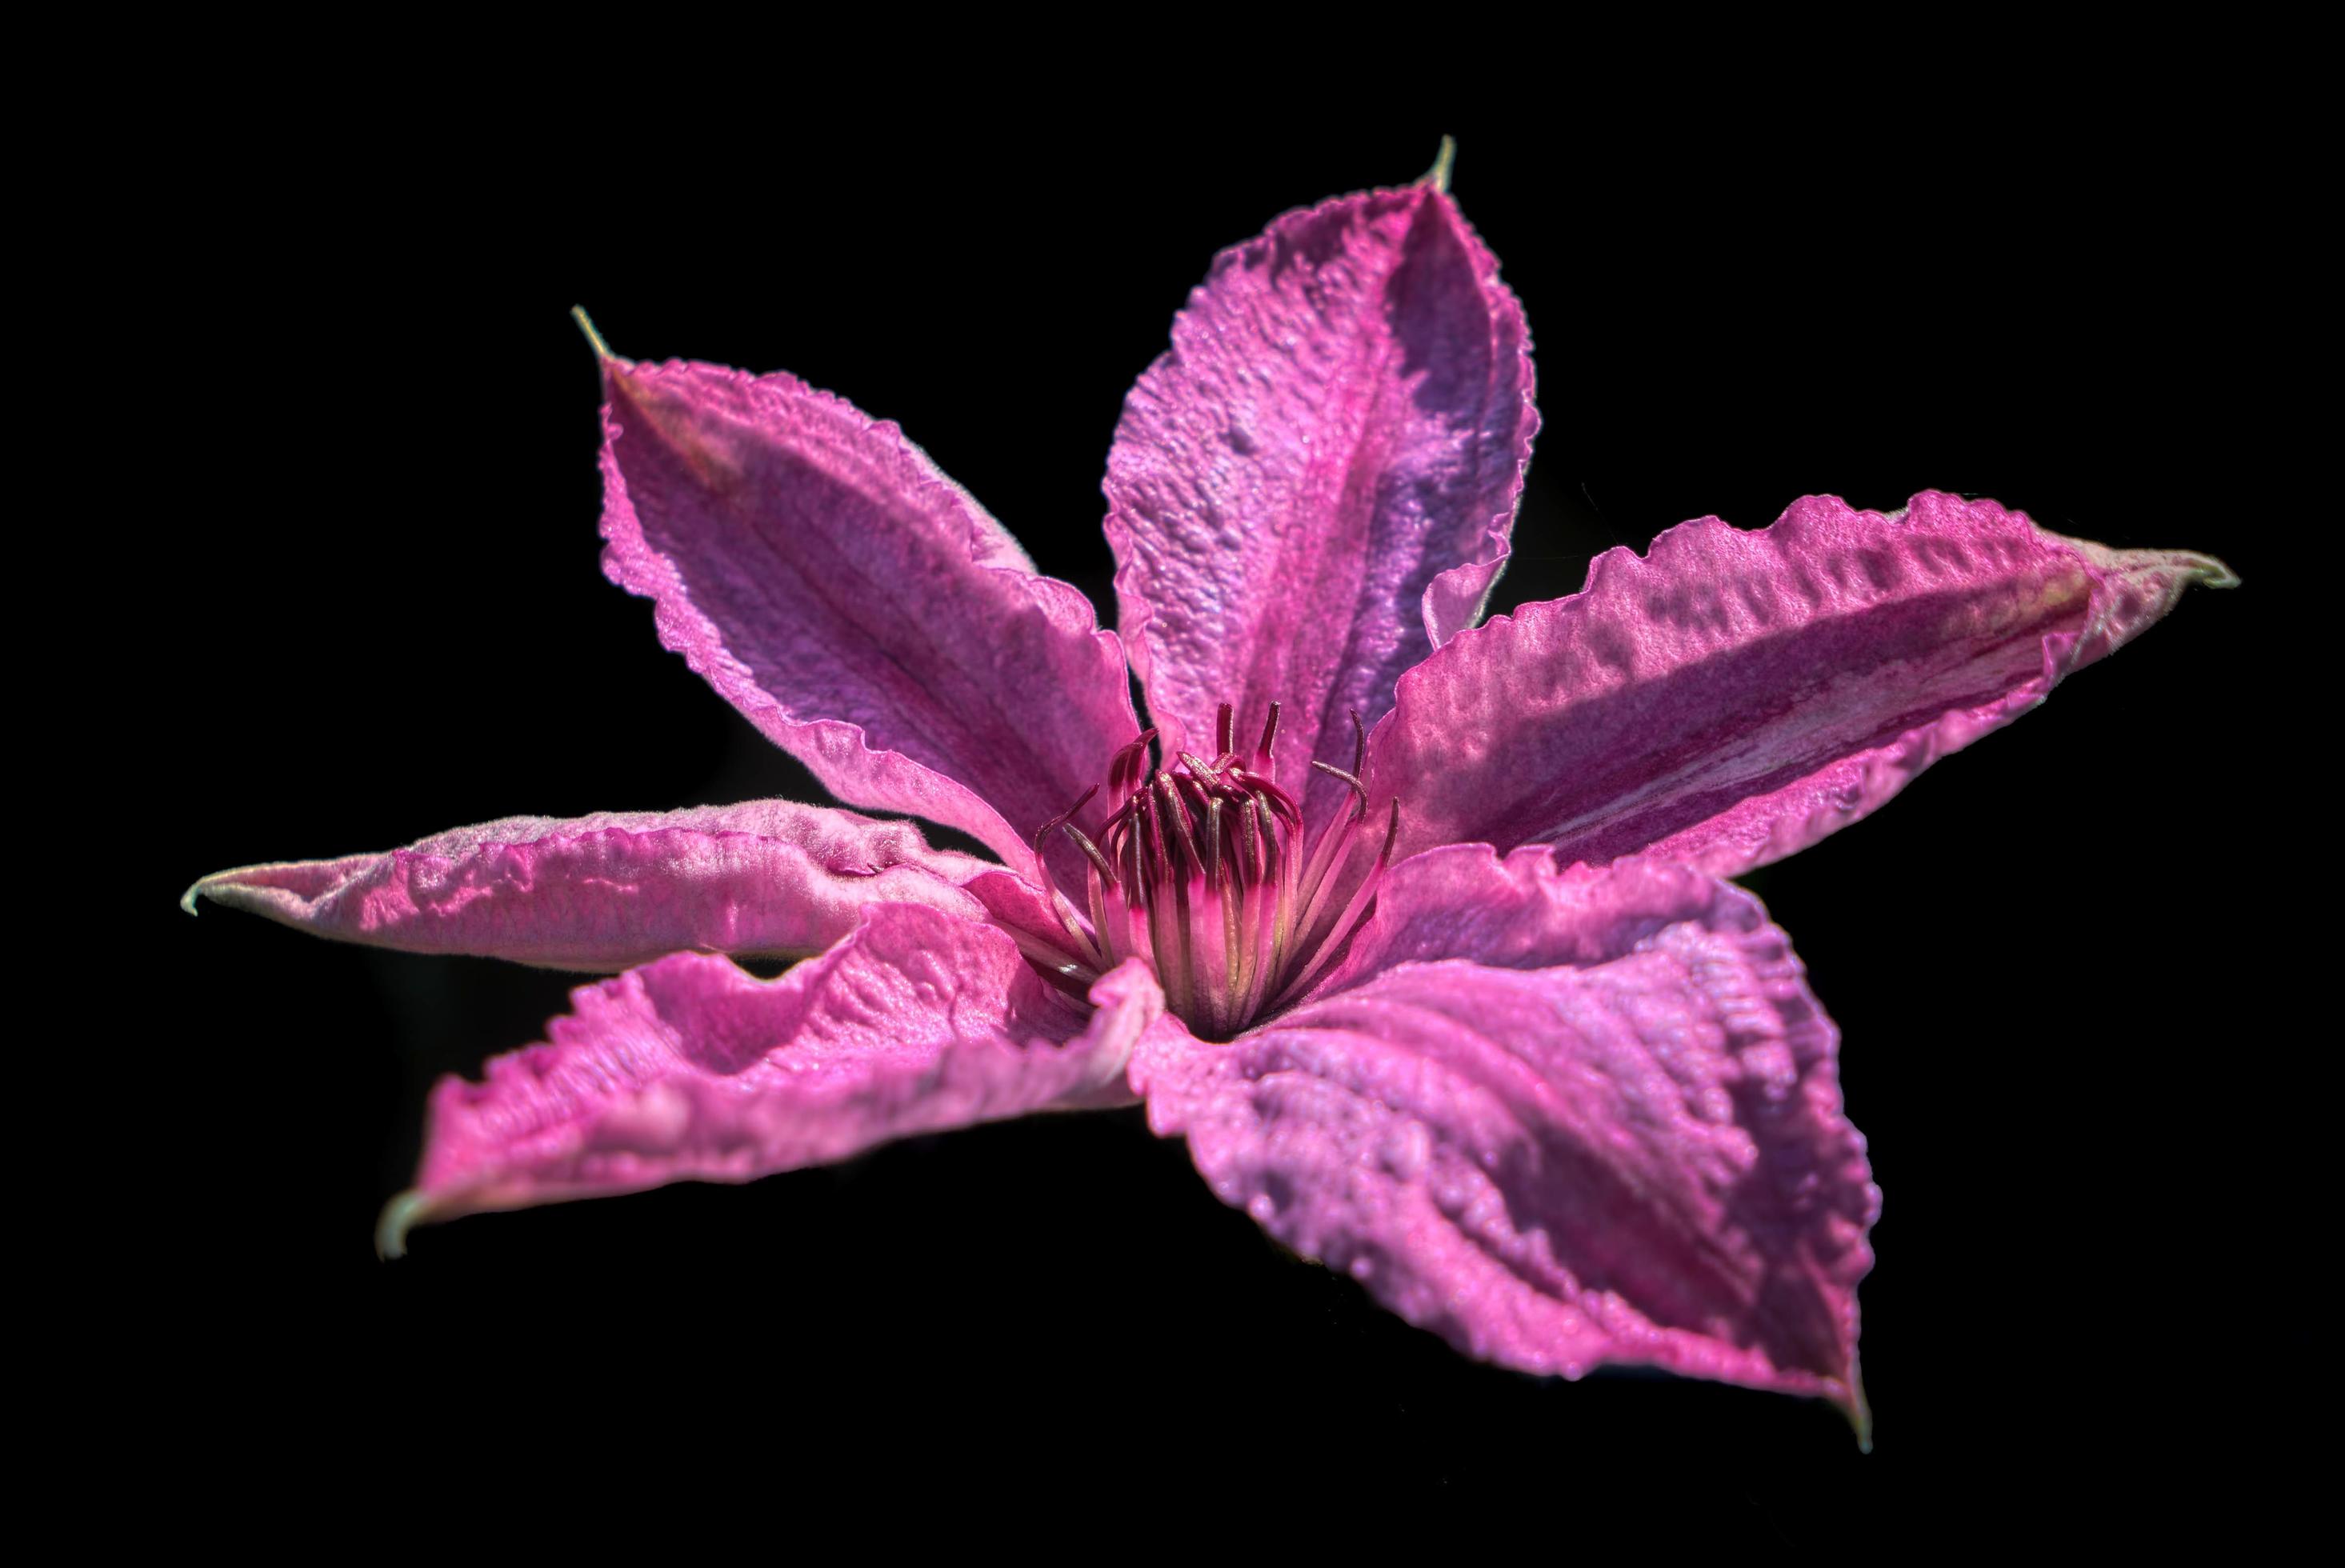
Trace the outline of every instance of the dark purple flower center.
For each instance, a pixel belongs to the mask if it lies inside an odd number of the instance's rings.
[[[1315,761],[1311,766],[1347,784],[1352,793],[1336,820],[1310,835],[1299,804],[1274,781],[1273,754],[1280,705],[1271,704],[1259,744],[1247,758],[1233,746],[1233,707],[1220,707],[1213,758],[1183,753],[1167,768],[1152,764],[1152,729],[1112,755],[1106,784],[1114,808],[1092,838],[1071,821],[1098,792],[1096,785],[1035,835],[1038,863],[1051,834],[1063,832],[1087,861],[1081,906],[1059,889],[1045,865],[1040,876],[1069,939],[1065,963],[1036,960],[1070,988],[1080,988],[1130,956],[1149,961],[1172,1012],[1203,1038],[1223,1039],[1293,1000],[1318,977],[1365,916],[1389,858],[1399,815],[1394,801],[1380,849],[1364,856],[1368,794],[1358,774],[1365,739],[1355,713],[1354,768],[1348,772]]]

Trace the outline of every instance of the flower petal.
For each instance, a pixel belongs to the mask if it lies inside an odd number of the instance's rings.
[[[573,1012],[552,1022],[546,1043],[489,1062],[484,1083],[444,1079],[431,1100],[426,1152],[415,1188],[386,1210],[381,1248],[395,1255],[410,1225],[480,1211],[638,1190],[678,1180],[736,1181],[846,1158],[889,1139],[1042,1110],[1130,1103],[1122,1075],[1134,1039],[1161,1011],[1162,996],[1142,966],[1129,963],[1095,983],[1091,1015],[1042,985],[1005,935],[976,922],[917,905],[874,905],[858,928],[821,956],[763,982],[720,957],[683,953],[573,993]]]
[[[1438,951],[1443,912],[1471,924],[1480,897],[1515,905],[1502,967],[1462,958],[1403,962],[1294,1010],[1221,1047],[1158,1026],[1136,1049],[1130,1076],[1160,1134],[1183,1136],[1213,1189],[1289,1246],[1356,1277],[1384,1303],[1469,1354],[1527,1371],[1576,1377],[1600,1364],[1628,1362],[1836,1401],[1863,1429],[1855,1288],[1872,1263],[1866,1234],[1879,1206],[1860,1137],[1842,1116],[1835,1073],[1836,1033],[1810,994],[1786,939],[1748,895],[1679,866],[1643,862],[1565,876],[1474,847],[1401,891],[1418,942]],[[1543,922],[1551,939],[1544,955],[1528,932]]]
[[[1523,846],[1502,857],[1483,843],[1439,846],[1389,866],[1379,885],[1374,908],[1325,978],[1310,988],[1311,999],[1325,999],[1401,964],[1461,959],[1493,968],[1532,969],[1599,965],[1721,898],[1758,911],[1756,901],[1698,870],[1655,857],[1638,857],[1602,869],[1567,861],[1545,846]]]
[[[1524,607],[1449,643],[1402,679],[1396,709],[1370,742],[1373,785],[1402,800],[1401,855],[1447,842],[1551,843],[1566,858],[1597,863],[1650,851],[1726,875],[1785,856],[1878,808],[1925,766],[2033,708],[2067,673],[2112,652],[2161,617],[2192,582],[2227,587],[2236,581],[2218,561],[2178,551],[2119,551],[2049,533],[1993,502],[1924,491],[1896,515],[1856,511],[1836,498],[1805,498],[1759,532],[1704,518],[1662,533],[1644,559],[1619,549],[1598,558],[1579,595]]]
[[[969,832],[1017,866],[1035,829],[1092,785],[1107,755],[1136,733],[1121,645],[1078,589],[1037,574],[1012,538],[896,429],[787,375],[753,376],[700,364],[637,365],[606,356],[604,569],[615,582],[655,600],[660,637],[761,729],[848,804],[923,816]]]
[[[208,875],[189,888],[182,903],[193,914],[198,895],[320,936],[411,952],[482,955],[561,969],[618,970],[685,948],[763,957],[802,956],[820,951],[853,928],[863,906],[878,902],[920,903],[974,916],[982,910],[958,885],[989,868],[989,862],[929,847],[909,823],[875,821],[848,812],[776,800],[665,813],[616,813],[568,820],[515,817],[451,831],[390,853],[250,866]]]
[[[1526,320],[1489,255],[1445,192],[1425,186],[1345,197],[1280,217],[1261,238],[1223,252],[1173,325],[1173,344],[1129,394],[1109,461],[1107,535],[1118,561],[1119,622],[1167,750],[1209,749],[1218,703],[1236,703],[1242,725],[1258,727],[1269,702],[1283,703],[1280,782],[1298,792],[1314,782],[1310,760],[1352,766],[1351,708],[1371,723],[1389,707],[1395,677],[1477,618],[1504,559],[1537,419]]]

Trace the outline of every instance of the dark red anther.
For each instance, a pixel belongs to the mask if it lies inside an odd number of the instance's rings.
[[[1244,851],[1245,880],[1258,885],[1266,879],[1268,845],[1259,809],[1252,797],[1247,796],[1242,806],[1240,843]]]
[[[1273,750],[1280,719],[1281,704],[1275,702],[1270,703],[1264,727],[1257,752],[1255,766],[1265,774],[1271,773],[1273,766]]]
[[[1148,870],[1159,884],[1169,884],[1172,875],[1172,865],[1166,840],[1168,824],[1162,822],[1153,792],[1143,784],[1135,793],[1135,819],[1141,829],[1141,837],[1148,854]]]
[[[1192,867],[1203,868],[1203,855],[1195,835],[1194,825],[1182,791],[1170,773],[1160,772],[1157,778],[1156,790],[1165,818],[1164,825],[1168,835],[1178,835],[1174,841],[1177,846],[1185,849]]]
[[[1069,822],[1061,824],[1061,829],[1102,876],[1112,882],[1115,879],[1115,870],[1094,842]]]
[[[1125,855],[1119,851],[1118,863],[1125,879],[1122,896],[1128,906],[1138,907],[1144,905],[1146,880],[1141,835],[1135,832],[1127,836],[1126,846],[1129,852],[1127,866]]]
[[[1187,774],[1174,775],[1173,782],[1193,833],[1194,818],[1202,816],[1211,798],[1210,792],[1204,784]]]

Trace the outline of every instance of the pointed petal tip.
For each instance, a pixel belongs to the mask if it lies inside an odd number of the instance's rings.
[[[1874,1423],[1860,1381],[1854,1384],[1847,1399],[1834,1401],[1852,1428],[1860,1452],[1869,1454],[1873,1449],[1873,1433]]]
[[[571,315],[583,332],[600,362],[605,366],[623,365],[626,363],[613,353],[582,306],[573,305]]]
[[[378,1258],[386,1262],[404,1257],[408,1232],[416,1223],[429,1221],[431,1199],[419,1189],[409,1189],[391,1199],[382,1210],[375,1230],[374,1244]]]
[[[1445,134],[1441,138],[1434,164],[1418,182],[1438,193],[1447,193],[1454,164],[1456,147],[1454,137]]]
[[[1860,1454],[1869,1454],[1873,1452],[1873,1425],[1870,1413],[1861,1406],[1841,1406],[1842,1413],[1849,1422]]]
[[[198,916],[202,902],[208,901],[231,909],[255,907],[249,896],[256,889],[255,885],[239,880],[250,873],[283,869],[281,865],[262,865],[237,867],[206,875],[188,885],[178,900],[179,907],[189,916]]]
[[[1873,1421],[1862,1375],[1861,1361],[1856,1353],[1852,1351],[1848,1368],[1837,1389],[1825,1396],[1849,1424],[1861,1453],[1873,1452]]]
[[[2038,535],[2072,549],[2102,569],[2168,574],[2178,589],[2197,585],[2215,589],[2239,587],[2241,580],[2222,560],[2200,552],[2180,549],[2115,547],[2089,539],[2060,533],[2042,527],[2022,512],[2015,515],[2035,529]],[[1900,517],[1912,513],[1926,501],[1943,501],[1949,498],[1939,492],[1924,491],[1916,494]],[[1955,505],[1969,504],[1954,497]]]
[[[2227,590],[2239,586],[2242,579],[2224,562],[2214,557],[2185,552],[2181,558],[2188,563],[2188,569],[2198,585],[2211,589]]]

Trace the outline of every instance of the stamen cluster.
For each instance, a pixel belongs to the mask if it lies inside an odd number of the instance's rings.
[[[1396,799],[1376,860],[1360,875],[1353,865],[1369,798],[1358,774],[1365,739],[1355,713],[1354,768],[1348,772],[1315,761],[1312,767],[1345,782],[1353,792],[1343,815],[1308,845],[1301,806],[1274,781],[1273,754],[1281,710],[1274,703],[1250,759],[1233,748],[1233,707],[1219,708],[1213,759],[1183,752],[1169,768],[1152,765],[1152,729],[1116,753],[1109,764],[1107,789],[1116,806],[1093,838],[1074,826],[1074,816],[1099,793],[1096,785],[1035,835],[1038,864],[1051,833],[1064,832],[1086,860],[1084,905],[1079,909],[1042,867],[1043,887],[1071,941],[1068,960],[1046,965],[1064,984],[1081,986],[1134,954],[1150,962],[1172,1011],[1203,1038],[1227,1038],[1258,1017],[1295,998],[1320,974],[1365,913],[1388,863],[1399,817]]]

